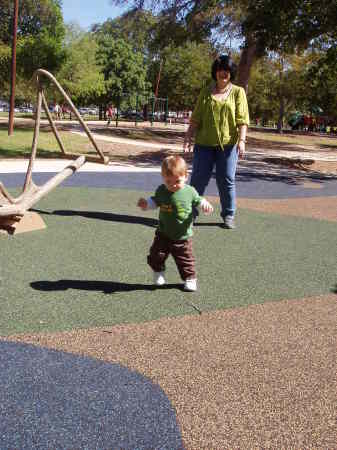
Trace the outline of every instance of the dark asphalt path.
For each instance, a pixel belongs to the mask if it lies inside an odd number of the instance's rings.
[[[337,196],[337,179],[317,175],[313,177],[306,176],[305,180],[301,177],[290,172],[285,171],[277,173],[260,172],[244,168],[240,168],[237,173],[237,197],[252,198],[277,199],[288,198]],[[75,187],[110,188],[136,190],[152,192],[162,181],[160,173],[156,172],[78,172],[64,182],[61,186]],[[6,188],[22,187],[26,175],[21,173],[0,173],[0,179]],[[56,174],[50,173],[37,173],[32,176],[36,184],[40,185]],[[214,177],[208,187],[206,193],[208,195],[217,195],[217,189]]]
[[[0,450],[62,449],[113,450],[147,450],[151,449],[170,450],[182,450],[183,446],[174,408],[161,388],[142,375],[117,364],[110,364],[94,359],[41,348],[31,345],[0,341]]]

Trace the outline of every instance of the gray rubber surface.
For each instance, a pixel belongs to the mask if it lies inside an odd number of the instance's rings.
[[[312,178],[307,178],[307,181],[313,182],[318,186],[315,188],[309,188],[303,185],[300,178],[285,174],[276,175],[259,173],[245,169],[238,170],[237,175],[237,193],[238,197],[251,198],[278,199],[287,198],[337,196],[337,179],[323,176],[316,176]],[[147,191],[151,192],[162,182],[160,172],[79,172],[66,180],[62,185],[72,187],[83,186],[97,188],[111,188],[137,190]],[[23,185],[25,174],[21,173],[11,174],[0,174],[0,179],[7,188],[19,187]],[[51,173],[38,173],[33,176],[34,182],[40,185],[56,174]],[[205,191],[207,195],[217,195],[218,193],[214,177]]]

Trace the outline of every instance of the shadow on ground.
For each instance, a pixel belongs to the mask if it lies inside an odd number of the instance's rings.
[[[288,185],[297,185],[302,184],[304,180],[322,184],[330,180],[336,180],[337,176],[333,174],[325,174],[318,171],[307,169],[305,170],[294,167],[281,166],[277,164],[267,163],[264,164],[260,162],[243,161],[239,163],[236,179],[239,182],[248,182],[258,180],[272,182],[281,182]]]
[[[63,279],[65,280],[51,281],[35,281],[30,284],[33,289],[44,291],[64,291],[69,289],[73,289],[89,291],[101,291],[105,294],[110,294],[118,292],[145,291],[153,291],[157,289],[182,289],[184,285],[180,284],[167,284],[158,288],[152,284],[127,283],[110,281],[88,280],[71,280]]]
[[[183,449],[183,444],[174,409],[162,389],[140,374],[118,364],[110,364],[94,359],[19,343],[0,341],[0,362],[1,366],[0,381],[0,398],[1,410],[7,414],[1,414],[0,431],[0,448],[5,449],[19,448],[22,450],[55,448],[96,448],[133,450],[164,449],[168,450]]]
[[[106,136],[118,137],[146,141],[146,140],[164,144],[162,145],[169,144],[182,145],[185,134],[184,131],[168,129],[160,129],[156,128],[144,127],[140,128],[139,130],[130,123],[130,128],[117,128],[111,127],[111,128],[99,126],[91,126],[91,130],[96,133]]]
[[[62,216],[79,216],[94,219],[116,222],[123,223],[138,224],[156,228],[158,224],[158,220],[151,218],[137,216],[118,214],[104,212],[86,211],[64,210],[56,210],[51,213],[47,213],[42,211],[35,210],[36,212],[41,213],[57,215]]]
[[[36,213],[48,215],[55,215],[67,217],[68,216],[79,216],[87,218],[122,223],[138,224],[147,226],[157,228],[158,224],[158,220],[156,219],[139,216],[135,216],[103,212],[87,211],[63,210],[56,210],[52,212],[44,211],[37,209],[31,209]],[[194,226],[211,227],[222,227],[223,222],[204,222],[200,223],[198,222],[194,224]]]
[[[331,152],[336,146],[335,141],[328,144],[323,144],[315,143],[314,145],[310,145],[310,141],[308,139],[308,144],[298,144],[290,142],[296,138],[296,134],[291,134],[283,133],[282,136],[286,137],[290,141],[275,141],[263,139],[263,131],[260,138],[256,137],[250,136],[248,138],[249,145],[260,148],[268,148],[271,152],[276,151],[292,151],[299,152],[297,151],[306,152],[310,152],[316,150]],[[325,136],[323,137],[329,139],[329,136]],[[311,148],[307,149],[309,144]]]

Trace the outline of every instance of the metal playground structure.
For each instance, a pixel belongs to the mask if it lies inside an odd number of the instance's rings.
[[[29,209],[52,190],[54,189],[67,178],[73,174],[88,161],[98,163],[105,164],[109,164],[109,158],[105,156],[98,146],[88,127],[69,97],[52,74],[43,69],[38,69],[34,74],[33,78],[37,86],[37,100],[35,122],[31,153],[23,187],[21,194],[17,197],[13,197],[7,190],[4,185],[0,182],[0,230],[13,235],[19,223],[23,223],[27,217],[27,224],[23,226],[23,231],[29,231],[29,229],[37,229],[35,225],[30,226],[33,222]],[[51,81],[61,94],[80,123],[96,151],[97,155],[88,155],[68,153],[66,150],[48,107],[42,80],[44,77]],[[32,173],[37,154],[37,147],[38,143],[42,108],[44,109],[52,131],[60,148],[62,158],[74,161],[40,187],[33,182]]]

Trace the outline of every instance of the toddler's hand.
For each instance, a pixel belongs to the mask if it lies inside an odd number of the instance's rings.
[[[207,215],[211,214],[213,211],[213,206],[205,199],[203,199],[201,204],[201,208],[203,212]]]
[[[146,199],[144,198],[140,198],[137,203],[137,206],[141,208],[142,210],[146,210],[148,206],[148,203]]]

